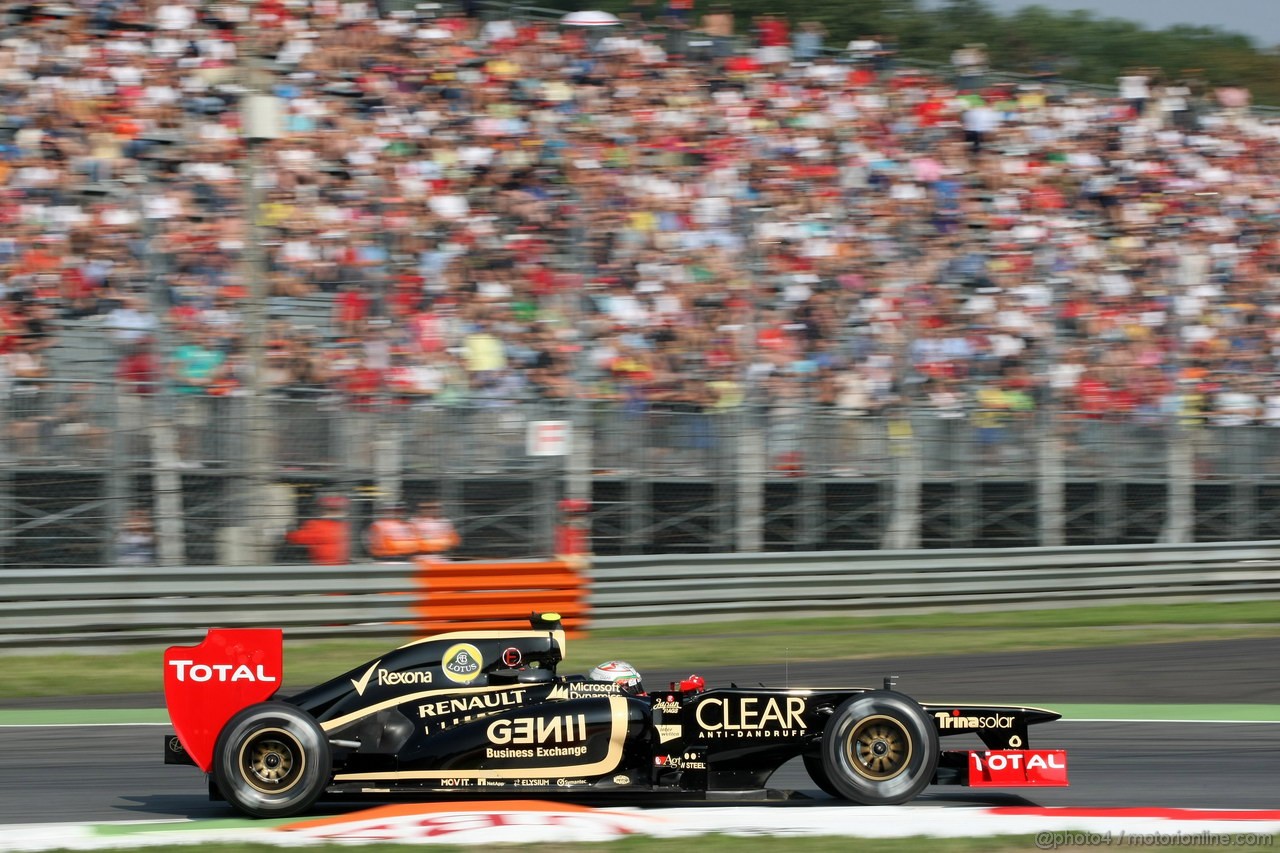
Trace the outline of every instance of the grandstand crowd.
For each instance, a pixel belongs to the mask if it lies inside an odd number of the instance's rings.
[[[822,28],[767,19],[750,32],[704,40],[629,23],[599,29],[459,14],[380,15],[371,3],[329,0],[193,3],[176,0],[71,0],[10,8],[0,44],[0,366],[7,397],[35,394],[52,377],[60,324],[95,325],[114,342],[118,379],[143,392],[167,383],[182,395],[234,394],[254,381],[245,338],[246,301],[261,285],[269,296],[270,334],[260,381],[283,392],[339,389],[358,401],[382,395],[440,405],[589,396],[695,410],[804,399],[857,417],[909,402],[947,416],[982,409],[1027,412],[1051,402],[1067,411],[1166,415],[1194,410],[1216,424],[1280,423],[1280,236],[1280,126],[1251,115],[1238,96],[1148,80],[1107,95],[1046,81],[996,85],[978,69],[918,69],[863,38],[848,51],[821,51]],[[281,137],[255,143],[256,231],[248,229],[241,96],[263,81],[283,105]],[[263,249],[265,282],[254,282],[248,240]],[[322,323],[296,319],[319,299],[328,306]]]

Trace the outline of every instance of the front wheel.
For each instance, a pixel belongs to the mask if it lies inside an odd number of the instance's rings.
[[[905,695],[891,691],[873,691],[849,699],[837,708],[825,727],[822,746],[822,764],[829,782],[843,798],[867,805],[892,805],[904,803],[919,795],[932,782],[939,759],[938,736],[932,722],[918,704]]]
[[[284,817],[304,812],[325,791],[331,775],[331,754],[326,736],[314,718],[292,705],[276,701],[253,705],[237,713],[222,730],[216,742],[213,764],[214,782],[224,798],[240,811],[255,817]]]
[[[804,768],[813,782],[821,791],[834,798],[842,798],[843,794],[835,787],[827,773],[822,756],[804,755],[802,759]]]

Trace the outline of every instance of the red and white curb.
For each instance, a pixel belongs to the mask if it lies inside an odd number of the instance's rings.
[[[604,841],[629,836],[677,838],[713,833],[741,836],[839,836],[873,838],[936,837],[1036,836],[1036,845],[1044,849],[1087,843],[1090,838],[1109,839],[1106,843],[1149,843],[1162,846],[1233,845],[1280,846],[1280,810],[1115,809],[986,807],[731,806],[648,809],[626,808],[601,809],[539,801],[492,801],[463,803],[392,805],[308,820],[260,822],[246,821],[123,822],[104,824],[32,824],[0,827],[0,851],[91,850],[228,843],[263,843],[291,847],[327,841],[352,844],[386,841],[425,843],[472,844]]]

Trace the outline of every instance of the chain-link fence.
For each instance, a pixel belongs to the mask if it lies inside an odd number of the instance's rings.
[[[459,557],[509,557],[551,553],[561,499],[571,495],[590,499],[591,548],[598,554],[1069,544],[1280,538],[1280,429],[1265,425],[1221,426],[1170,418],[975,411],[856,414],[803,402],[707,409],[689,405],[570,401],[450,405],[385,396],[358,399],[336,391],[282,389],[267,398],[263,470],[253,467],[250,397],[137,392],[113,381],[43,381],[10,387],[0,417],[0,561],[8,565],[101,565],[115,562],[244,563],[257,536],[264,534],[273,560],[304,560],[306,555],[284,544],[283,533],[318,513],[320,497],[342,495],[358,558],[364,533],[380,505],[438,499],[462,535]],[[530,430],[555,423],[570,440],[545,449],[531,445]]]

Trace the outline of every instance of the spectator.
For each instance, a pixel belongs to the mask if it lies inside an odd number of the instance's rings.
[[[94,386],[78,384],[65,389],[53,403],[50,413],[38,419],[38,430],[42,447],[46,453],[65,458],[87,457],[100,459],[107,451],[108,431],[97,419],[103,407],[94,403],[93,396]]]
[[[629,14],[632,20],[641,23],[647,23],[653,20],[655,0],[630,0],[630,9]]]
[[[998,112],[984,100],[980,100],[963,113],[963,125],[965,137],[971,153],[975,155],[980,154],[989,143],[992,136],[1000,127],[1001,120]]]
[[[1119,97],[1128,103],[1134,117],[1140,119],[1145,115],[1147,104],[1151,96],[1150,83],[1150,77],[1144,72],[1137,70],[1133,70],[1117,79]]]
[[[1214,93],[1217,103],[1229,120],[1238,122],[1246,115],[1251,104],[1251,94],[1247,88],[1236,85],[1224,85],[1217,88]]]
[[[764,14],[757,17],[755,25],[758,46],[757,59],[762,66],[779,70],[792,60],[790,26],[782,16],[775,14]]]
[[[141,507],[131,507],[127,511],[116,539],[116,563],[122,566],[145,566],[155,564],[155,536],[150,516],[146,509]]]
[[[668,21],[671,26],[682,29],[688,27],[694,4],[693,0],[666,0],[666,12]]]
[[[141,459],[145,457],[149,444],[147,434],[153,412],[151,402],[159,389],[160,369],[153,351],[154,342],[146,337],[127,346],[116,366],[115,377],[118,389],[116,427],[123,435],[120,448],[129,459]]]
[[[417,511],[410,521],[415,530],[420,553],[437,557],[445,557],[461,544],[461,538],[451,521],[444,515],[441,503],[435,500],[426,500],[419,503]]]
[[[793,34],[793,42],[792,49],[794,60],[798,62],[809,62],[822,55],[827,30],[820,21],[811,20],[801,22]]]
[[[176,421],[179,427],[179,455],[183,465],[193,467],[202,464],[198,458],[204,451],[203,442],[209,411],[208,397],[218,381],[224,376],[225,353],[216,347],[216,340],[212,332],[201,329],[176,348],[171,355],[173,386],[178,398],[177,402]]]
[[[1228,375],[1223,377],[1222,389],[1213,395],[1212,410],[1209,420],[1214,426],[1225,427],[1247,426],[1257,422],[1262,416],[1264,411],[1262,402],[1256,394],[1252,393],[1248,383],[1244,377]]]
[[[554,550],[557,558],[585,568],[585,560],[590,551],[590,520],[591,502],[583,499],[566,498],[559,501],[560,520],[556,527]]]
[[[320,517],[309,519],[297,528],[285,533],[286,542],[306,548],[309,560],[315,565],[339,565],[348,563],[350,558],[350,538],[348,522],[345,517],[346,501],[342,496],[321,496],[316,502],[321,512]]]
[[[729,51],[734,34],[735,24],[731,8],[727,3],[713,3],[708,8],[701,21],[701,30],[716,42],[716,57],[721,58],[729,55]]]
[[[955,78],[956,87],[962,91],[970,91],[975,92],[983,88],[984,78],[987,71],[987,56],[985,44],[977,43],[970,43],[952,52],[951,62]]]
[[[125,296],[121,305],[106,316],[104,324],[113,340],[123,348],[149,338],[154,334],[157,324],[155,316],[147,309],[141,297],[129,294]]]
[[[404,518],[404,508],[402,504],[392,503],[379,508],[376,519],[371,523],[366,533],[366,547],[369,553],[374,559],[386,561],[404,561],[419,552],[419,537],[413,523]]]
[[[9,345],[9,351],[0,353],[0,362],[10,415],[9,429],[15,442],[15,449],[19,455],[30,457],[40,455],[40,435],[48,420],[53,401],[46,392],[46,382],[49,372],[46,361],[32,341],[24,337],[15,337]]]
[[[532,22],[489,27],[451,16],[412,22],[357,13],[357,3],[264,9],[289,25],[259,30],[286,112],[285,137],[259,147],[263,202],[257,221],[280,320],[267,380],[294,410],[290,463],[310,464],[325,445],[321,419],[301,417],[339,400],[373,409],[386,391],[428,409],[474,403],[497,410],[531,396],[553,402],[595,393],[625,401],[629,418],[665,406],[697,430],[665,437],[685,450],[705,445],[700,416],[735,398],[769,405],[781,435],[794,435],[795,411],[821,395],[838,415],[839,375],[854,364],[875,412],[892,399],[953,411],[1023,362],[1070,400],[1080,383],[1098,421],[1118,410],[1146,411],[1187,364],[1238,374],[1276,375],[1275,212],[1280,151],[1273,126],[1249,120],[1247,92],[1224,86],[1201,116],[1184,109],[1177,85],[1150,91],[1135,121],[1136,87],[1113,95],[985,87],[982,45],[960,47],[953,82],[923,71],[852,69],[818,54],[793,67],[788,22],[773,15],[758,19],[759,51],[710,63],[680,56],[628,31],[600,50],[579,34]],[[172,327],[177,345],[163,371],[179,393],[186,459],[196,458],[206,396],[216,379],[240,379],[245,317],[243,190],[238,172],[237,90],[221,74],[246,44],[237,24],[174,2],[156,39],[122,37],[138,9],[125,2],[67,12],[74,50],[39,18],[19,18],[0,50],[0,78],[14,130],[0,160],[0,352],[17,381],[16,421],[51,414],[39,386],[79,371],[49,332],[49,317],[135,339]],[[1054,337],[1096,371],[1082,383],[1045,356]],[[889,52],[887,34],[850,43],[855,60]],[[144,279],[167,298],[163,317],[132,286]],[[324,328],[303,333],[301,315],[317,303]],[[1213,387],[1197,391],[1217,413]]]
[[[852,62],[860,67],[871,68],[875,66],[877,58],[882,48],[881,44],[875,37],[867,36],[861,36],[848,42],[846,49]]]

